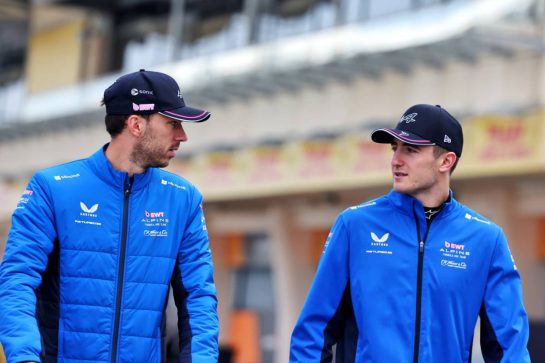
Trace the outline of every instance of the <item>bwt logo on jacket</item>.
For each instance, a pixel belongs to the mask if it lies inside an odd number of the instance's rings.
[[[445,247],[447,248],[459,250],[464,250],[465,246],[462,244],[458,244],[446,241],[445,242]]]
[[[145,212],[145,216],[148,218],[164,218],[164,212],[150,212],[146,210]]]

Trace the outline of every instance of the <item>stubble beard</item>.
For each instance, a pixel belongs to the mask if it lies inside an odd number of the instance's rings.
[[[141,141],[136,144],[131,153],[130,157],[131,161],[137,165],[145,170],[151,167],[156,167],[160,168],[168,166],[170,160],[163,161],[164,153],[158,145],[154,145],[154,139],[151,132],[145,134]]]

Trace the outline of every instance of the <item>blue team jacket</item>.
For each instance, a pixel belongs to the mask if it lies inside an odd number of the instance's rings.
[[[292,335],[290,363],[331,362],[331,346],[336,343],[336,362],[375,362],[425,362],[458,363],[470,361],[472,341],[477,318],[481,317],[481,344],[485,362],[530,362],[527,349],[528,321],[523,305],[520,278],[501,229],[483,217],[451,198],[427,228],[423,207],[415,198],[392,191],[386,195],[370,202],[348,209],[339,216],[328,238],[310,291]]]
[[[14,213],[0,274],[0,337],[8,362],[34,361],[76,363],[91,362],[164,362],[162,338],[169,284],[173,287],[178,311],[178,325],[180,332],[180,362],[217,362],[218,323],[212,262],[202,205],[202,197],[193,185],[182,178],[160,169],[150,168],[144,173],[135,175],[131,183],[128,174],[114,170],[101,149],[91,157],[40,171],[33,176]]]

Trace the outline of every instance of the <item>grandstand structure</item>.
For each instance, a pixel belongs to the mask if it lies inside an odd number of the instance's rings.
[[[466,138],[461,162],[453,176],[453,191],[458,199],[503,226],[523,280],[526,306],[532,326],[530,346],[533,361],[545,361],[545,350],[537,342],[545,340],[545,162],[545,1],[537,0],[103,0],[0,0],[0,257],[4,247],[12,213],[33,171],[89,155],[109,140],[103,122],[105,111],[100,103],[104,89],[123,73],[146,69],[166,72],[178,80],[187,103],[210,110],[213,116],[207,123],[186,126],[189,139],[168,168],[192,181],[203,192],[218,290],[222,348],[234,350],[235,362],[278,363],[287,361],[291,331],[311,282],[329,228],[341,210],[380,195],[391,187],[389,148],[372,143],[368,134],[377,126],[393,126],[404,110],[415,103],[441,104],[461,120]],[[474,362],[481,361],[475,348]]]

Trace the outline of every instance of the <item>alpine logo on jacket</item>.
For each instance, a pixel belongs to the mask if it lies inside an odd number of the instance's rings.
[[[465,270],[469,267],[471,252],[466,248],[466,244],[457,241],[457,243],[445,240],[439,251],[440,251],[442,258],[440,262],[441,266],[458,269]]]
[[[168,230],[163,228],[168,226],[168,218],[166,218],[165,211],[150,211],[146,209],[144,213],[145,218],[141,220],[146,227],[151,229],[145,229],[143,233],[147,237],[168,237]]]

